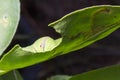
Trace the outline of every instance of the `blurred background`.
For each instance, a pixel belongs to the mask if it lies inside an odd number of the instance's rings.
[[[47,80],[45,79],[54,75],[72,75],[85,72],[88,71],[102,67],[114,64],[119,64],[120,62],[120,29],[116,31],[109,36],[87,47],[77,51],[73,52],[72,52],[69,54],[57,57],[49,61],[44,62],[39,64],[22,69],[20,69],[20,72],[24,78],[24,80]],[[61,36],[55,32],[55,30],[50,27],[48,27],[48,24],[54,21],[71,12],[79,9],[91,6],[108,4],[111,5],[118,5],[120,4],[120,0],[21,0],[21,17],[18,29],[16,34],[9,48],[10,49],[16,44],[20,44],[22,47],[27,46],[31,44],[37,39],[43,36],[51,36],[51,37],[56,39],[57,38]]]

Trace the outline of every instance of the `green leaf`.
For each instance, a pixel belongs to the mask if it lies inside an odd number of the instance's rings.
[[[1,38],[0,41],[0,56],[7,47],[11,41],[13,37],[13,35],[14,35],[17,28],[19,19],[20,11],[20,7],[19,0],[5,0],[7,1],[3,0],[0,0],[0,33],[1,31],[0,38]]]
[[[21,76],[17,70],[13,70],[15,71],[12,71],[2,76],[0,76],[0,80],[23,80]]]
[[[46,36],[47,37],[43,37],[39,39],[36,41],[35,42],[33,45],[23,48],[25,51],[30,51],[34,53],[39,52],[45,52],[53,50],[54,48],[58,46],[61,42],[61,38],[56,40],[55,40],[51,38]]]
[[[115,65],[117,66],[113,66],[99,69],[88,72],[82,74],[76,75],[69,79],[70,80],[120,80],[120,65]]]
[[[76,50],[77,50],[89,45],[94,42],[103,38],[107,36],[114,31],[120,27],[120,6],[114,6],[105,5],[101,6],[97,6],[89,7],[84,9],[78,10],[67,15],[57,21],[56,21],[48,25],[51,26],[56,29],[56,31],[62,35],[63,39],[63,40],[59,48],[63,54]]]
[[[111,6],[105,5],[103,6],[96,6],[87,8],[73,12],[67,15],[59,20],[55,22],[50,24],[49,26],[53,26],[56,30],[58,32],[61,34],[61,38],[55,40],[49,37],[45,37],[41,38],[34,43],[33,45],[23,48],[22,48],[18,45],[16,45],[13,49],[3,56],[1,60],[0,61],[0,75],[4,74],[9,71],[12,70],[25,67],[28,66],[45,61],[60,55],[62,55],[72,51],[80,49],[91,44],[96,41],[101,39],[107,36],[114,31],[120,27],[120,6]]]
[[[68,80],[72,77],[65,75],[55,75],[57,76],[53,76],[47,79],[48,80]]]

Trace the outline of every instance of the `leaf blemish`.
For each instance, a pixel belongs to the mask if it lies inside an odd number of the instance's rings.
[[[112,11],[108,8],[107,8],[102,11],[102,12],[106,13],[110,13]]]
[[[5,16],[3,16],[3,21],[4,23],[8,23],[8,18],[5,14]]]
[[[45,46],[47,38],[46,36],[45,39],[44,37],[40,45],[40,49],[41,47],[44,52],[45,50]]]

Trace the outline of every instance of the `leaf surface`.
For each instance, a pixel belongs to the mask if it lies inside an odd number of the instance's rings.
[[[99,69],[88,72],[82,74],[76,75],[69,79],[70,80],[120,80],[120,65],[115,65],[117,66],[113,66]]]
[[[0,80],[23,80],[21,76],[17,70],[12,70],[14,71],[9,72],[6,74],[2,76],[0,76]]]
[[[9,71],[12,70],[22,68],[28,66],[45,61],[60,55],[66,54],[66,53],[80,49],[89,45],[107,36],[120,27],[120,6],[113,6],[106,5],[102,6],[95,6],[79,10],[78,10],[67,15],[57,21],[50,24],[49,26],[52,26],[57,32],[61,34],[61,38],[59,38],[55,40],[49,37],[43,37],[39,39],[33,44],[30,46],[22,48],[18,45],[16,45],[13,49],[3,56],[1,60],[0,61],[0,75],[4,74]]]
[[[0,33],[1,31],[0,36],[0,55],[2,55],[3,51],[7,48],[11,41],[14,35],[18,25],[20,12],[20,7],[19,0],[5,0],[7,1],[3,0],[0,0]]]
[[[53,76],[47,79],[48,80],[68,80],[72,77],[71,76],[63,75],[55,75],[57,76]]]

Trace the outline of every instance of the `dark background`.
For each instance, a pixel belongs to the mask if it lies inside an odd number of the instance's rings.
[[[114,64],[119,64],[120,62],[120,30],[117,30],[109,36],[87,47],[77,51],[71,53],[66,55],[57,57],[49,61],[44,62],[24,69],[20,69],[20,72],[24,78],[24,80],[47,80],[45,79],[51,76],[60,74],[63,75],[72,75],[85,72],[90,70],[95,69],[106,66]],[[19,44],[22,46],[26,46],[31,44],[37,39],[40,37],[45,36],[50,36],[53,38],[58,38],[60,35],[55,32],[51,27],[48,27],[48,24],[52,22],[73,11],[76,10],[87,7],[91,6],[108,4],[109,5],[118,5],[120,4],[120,0],[21,0],[21,18],[17,32],[10,47],[9,48],[13,47],[13,45],[18,44]]]

